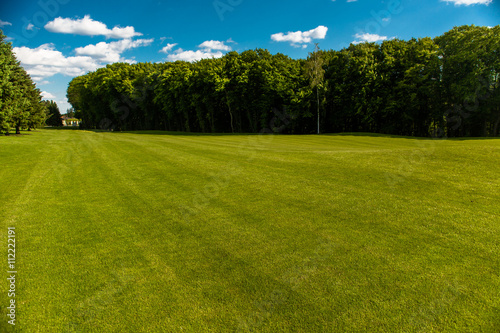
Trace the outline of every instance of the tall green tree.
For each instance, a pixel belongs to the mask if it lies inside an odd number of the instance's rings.
[[[320,95],[325,89],[325,79],[324,81],[325,70],[323,67],[324,63],[323,56],[322,52],[320,52],[319,44],[315,43],[315,52],[309,54],[306,64],[305,68],[306,74],[310,80],[310,86],[313,91],[315,90],[316,95],[317,115],[317,134],[320,134],[320,112],[321,104]]]
[[[44,101],[44,103],[47,109],[48,113],[48,117],[46,121],[46,125],[50,126],[59,127],[63,126],[62,119],[62,117],[58,106],[56,102],[52,101]]]
[[[15,99],[17,96],[17,88],[13,81],[17,64],[14,56],[12,52],[12,48],[10,43],[6,43],[5,39],[6,37],[0,29],[0,133],[5,133],[7,136],[12,126],[13,117],[16,111]]]
[[[31,78],[17,60],[12,51],[11,43],[6,43],[5,37],[0,29],[0,132],[8,135],[11,129],[14,129],[18,135],[22,129],[31,129],[42,125],[45,119],[45,109],[41,103],[41,94],[34,83]]]

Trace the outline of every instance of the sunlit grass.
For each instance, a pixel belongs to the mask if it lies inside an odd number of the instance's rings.
[[[17,137],[0,137],[0,215],[4,240],[8,226],[17,227],[18,313],[16,329],[25,332],[355,332],[496,332],[500,330],[500,167],[500,140],[425,140],[368,135],[277,136],[237,135],[187,135],[152,132],[134,133],[104,133],[44,130]],[[8,301],[6,291],[1,296],[3,314]],[[4,314],[0,329],[9,329]]]

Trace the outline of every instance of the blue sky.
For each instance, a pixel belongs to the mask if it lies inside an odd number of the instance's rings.
[[[178,1],[156,0],[127,1],[93,0],[41,0],[33,1],[3,1],[0,5],[0,28],[13,44],[16,55],[47,99],[56,100],[63,114],[70,107],[65,98],[67,85],[73,77],[117,61],[130,62],[156,62],[180,60],[195,61],[203,57],[219,57],[231,50],[240,51],[264,47],[274,53],[280,52],[295,58],[305,58],[314,48],[314,43],[318,42],[321,48],[339,50],[354,42],[373,41],[378,42],[392,38],[409,39],[413,37],[436,37],[458,25],[494,26],[500,24],[500,0],[389,0],[379,1],[357,0],[290,0],[286,1],[242,0],[190,0]]]

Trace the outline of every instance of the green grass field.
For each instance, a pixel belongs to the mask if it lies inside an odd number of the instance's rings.
[[[276,136],[236,135],[188,135],[150,132],[140,133],[104,133],[57,130],[44,130],[20,136],[0,137],[0,217],[4,258],[0,331],[25,332],[500,332],[500,139],[428,140],[367,135]],[[8,324],[7,227],[16,227],[16,330]]]

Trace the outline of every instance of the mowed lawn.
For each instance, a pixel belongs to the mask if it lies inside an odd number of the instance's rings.
[[[171,133],[104,133],[58,130],[43,130],[20,136],[0,137],[0,218],[4,260],[0,331],[13,331],[7,321],[7,227],[17,228],[16,332],[500,332],[500,139],[425,140],[368,135],[279,136],[238,135],[186,135]]]

